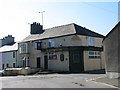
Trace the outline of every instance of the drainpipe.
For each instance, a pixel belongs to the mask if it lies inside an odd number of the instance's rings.
[[[102,52],[100,52],[100,67],[102,70]]]
[[[17,67],[18,63],[17,65],[18,62],[17,61],[18,58],[17,55],[17,51],[15,51],[15,55],[16,61],[15,67]]]

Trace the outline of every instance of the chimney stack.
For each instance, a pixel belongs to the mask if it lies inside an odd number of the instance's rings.
[[[42,24],[41,26],[40,23],[33,22],[33,24],[31,24],[31,30],[30,34],[42,34],[44,32]]]
[[[2,39],[0,39],[0,47],[7,45],[11,45],[15,44],[14,37],[11,36],[13,35],[9,35],[7,36],[6,36]]]

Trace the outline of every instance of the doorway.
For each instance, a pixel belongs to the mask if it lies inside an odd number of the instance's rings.
[[[69,66],[71,66],[69,68],[71,73],[72,72],[83,72],[84,70],[84,66],[83,55],[83,51],[70,51],[69,55],[70,54],[69,58],[70,58]]]
[[[46,56],[44,56],[44,69],[47,70],[48,68],[48,57]]]

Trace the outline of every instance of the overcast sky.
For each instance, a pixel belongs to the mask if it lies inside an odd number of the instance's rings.
[[[44,29],[67,24],[71,23],[75,23],[82,26],[104,35],[106,35],[115,25],[118,21],[118,0],[110,0],[106,2],[103,0],[104,2],[95,2],[95,0],[93,0],[94,2],[87,1],[81,2],[81,0],[73,0],[69,1],[65,0],[59,1],[56,2],[52,0],[51,2],[49,1],[50,2],[39,0],[0,0],[0,38],[1,38],[8,35],[12,35],[15,37],[15,41],[19,41],[23,39],[30,34],[30,25],[29,23],[37,22],[42,23],[41,14],[37,12],[46,11],[43,13],[43,17]],[[103,1],[102,0],[98,0],[101,1]]]

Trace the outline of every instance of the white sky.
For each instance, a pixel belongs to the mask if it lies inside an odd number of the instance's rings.
[[[95,4],[84,3],[80,4],[80,5],[76,3],[74,5],[74,2],[87,1],[85,2],[95,1],[97,0],[61,0],[57,0],[58,3],[59,2],[66,2],[61,4],[57,3],[54,4],[53,2],[56,2],[56,0],[51,0],[52,4],[51,2],[50,4],[50,0],[0,0],[0,38],[1,38],[8,35],[13,35],[16,39],[14,40],[19,41],[23,39],[27,36],[29,35],[30,30],[30,26],[28,23],[36,22],[40,22],[41,24],[41,14],[40,14],[37,12],[44,11],[45,11],[44,16],[44,28],[48,28],[52,27],[66,24],[71,23],[75,23],[80,25],[84,27],[85,25],[88,29],[97,30],[95,31],[105,35],[117,22],[117,19],[115,18],[114,17],[117,17],[117,14],[115,10],[112,10],[112,8],[114,9],[118,9],[114,6],[112,7],[112,6],[105,4],[104,7],[98,6],[93,5]],[[92,13],[96,13],[96,14],[101,12],[102,13],[101,16],[97,15],[97,16],[89,14],[88,16],[88,12],[91,12],[92,9],[94,9]],[[111,19],[112,20],[107,22],[110,23],[105,25],[107,26],[104,26],[106,22],[102,20],[101,21],[102,17],[107,20]],[[114,1],[118,2],[118,0],[98,0],[103,2],[105,1],[110,2]],[[72,3],[68,4],[66,4],[70,2],[73,2],[73,5]],[[105,5],[109,6],[107,8]],[[104,30],[108,30],[106,31],[104,33]],[[105,17],[103,16],[108,15]],[[111,18],[112,16],[113,15],[113,18]],[[78,8],[78,10],[75,9]],[[99,22],[97,22],[98,19]],[[103,31],[100,30],[102,29]],[[96,21],[94,21],[95,19]]]

